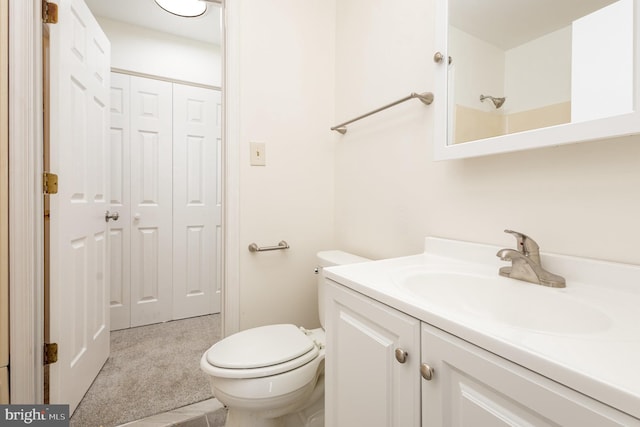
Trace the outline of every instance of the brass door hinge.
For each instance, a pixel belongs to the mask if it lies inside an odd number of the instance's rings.
[[[45,343],[44,346],[44,365],[47,365],[52,364],[57,362],[58,358],[58,344],[56,343]]]
[[[48,23],[55,24],[58,22],[58,5],[54,3],[48,2],[46,0],[42,0],[42,19],[44,23]]]
[[[57,194],[58,190],[58,176],[55,174],[47,172],[43,172],[43,190],[44,194]]]

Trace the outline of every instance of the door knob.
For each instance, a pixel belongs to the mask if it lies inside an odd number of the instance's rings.
[[[109,222],[109,220],[117,221],[119,218],[119,213],[117,212],[110,213],[109,211],[106,211],[105,216],[105,222]]]
[[[139,221],[141,217],[141,214],[139,213],[135,213],[134,216],[134,221]]]
[[[445,58],[443,54],[439,51],[435,53],[433,57],[434,62],[439,63],[443,62],[444,58]],[[452,62],[452,60],[451,56],[448,56],[447,58],[449,66]]]
[[[420,369],[421,374],[424,379],[428,381],[429,381],[433,378],[434,370],[430,366],[425,363],[422,363]]]
[[[398,362],[403,364],[406,362],[408,355],[408,353],[404,350],[400,348],[397,348],[395,351],[395,356]]]

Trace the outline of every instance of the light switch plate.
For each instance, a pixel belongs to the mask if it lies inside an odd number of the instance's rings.
[[[250,164],[253,166],[266,166],[266,152],[265,143],[255,142],[251,142],[250,145],[251,154],[250,157]]]

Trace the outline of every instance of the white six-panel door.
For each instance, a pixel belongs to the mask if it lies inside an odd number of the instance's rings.
[[[120,227],[112,227],[111,302],[112,330],[219,312],[220,296],[221,189],[218,177],[221,145],[221,104],[219,91],[160,81],[112,72],[111,114],[112,196],[112,209],[121,212]]]
[[[109,331],[108,288],[109,278],[108,251],[108,225],[105,219],[105,213],[109,207],[109,155],[108,148],[110,43],[82,0],[59,1],[59,23],[50,27],[50,168],[59,175],[59,193],[50,197],[50,339],[59,344],[58,361],[50,366],[50,403],[69,404],[72,413],[109,355]]]
[[[174,202],[173,217],[174,243],[173,318],[178,319],[211,313],[219,310],[219,300],[216,276],[219,270],[217,245],[220,222],[220,205],[217,173],[220,154],[220,142],[217,131],[219,127],[217,110],[220,104],[220,93],[209,90],[175,83],[173,89],[174,121],[173,156]]]
[[[139,77],[130,79],[130,110],[131,204],[132,219],[131,238],[131,327],[171,320],[172,276],[172,91],[171,83]]]

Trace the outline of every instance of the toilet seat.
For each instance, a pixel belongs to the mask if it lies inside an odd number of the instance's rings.
[[[213,345],[206,353],[206,359],[212,374],[225,378],[257,378],[275,375],[295,369],[315,359],[319,353],[319,345],[306,333],[296,326],[291,324],[280,324],[259,327],[246,330],[232,335]]]

